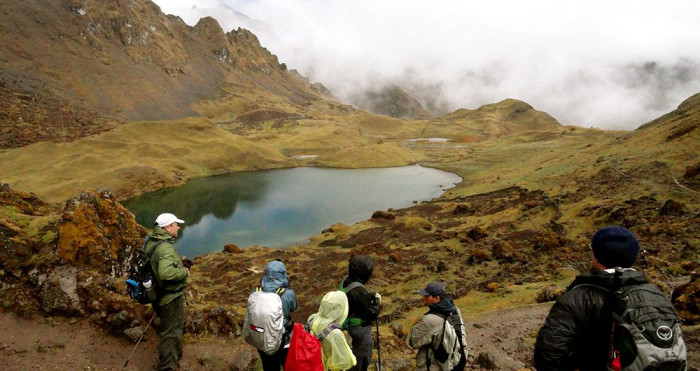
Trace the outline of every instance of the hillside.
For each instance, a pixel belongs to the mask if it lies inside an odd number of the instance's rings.
[[[414,354],[404,346],[405,335],[423,311],[415,290],[431,280],[443,281],[468,320],[471,369],[532,369],[531,353],[535,334],[550,304],[577,273],[587,270],[589,257],[586,244],[595,229],[610,224],[624,225],[638,235],[646,252],[637,265],[670,295],[685,321],[693,367],[700,367],[698,274],[700,243],[700,93],[688,98],[675,110],[630,132],[561,126],[552,116],[514,98],[470,110],[462,109],[435,119],[412,120],[372,114],[335,101],[287,68],[246,30],[225,32],[210,17],[191,27],[145,0],[106,2],[87,0],[75,5],[30,0],[0,4],[3,55],[0,59],[0,303],[0,369],[27,369],[49,364],[58,369],[87,368],[119,368],[151,315],[146,307],[133,303],[124,295],[123,276],[146,231],[119,202],[143,192],[179,185],[193,178],[239,171],[301,166],[359,168],[420,164],[456,173],[465,180],[436,199],[399,210],[384,210],[355,225],[330,224],[307,244],[286,249],[219,247],[222,252],[195,258],[188,288],[189,302],[184,367],[197,368],[192,328],[196,329],[210,369],[253,369],[257,358],[239,336],[246,298],[267,261],[280,258],[287,264],[300,306],[293,319],[301,322],[316,309],[322,294],[337,287],[353,254],[368,254],[378,263],[370,285],[382,294],[384,305],[381,318],[382,363],[386,369],[411,369]],[[151,367],[156,336],[152,329],[131,364],[136,369]],[[94,344],[93,353],[72,344]],[[450,141],[415,140],[435,137]]]
[[[293,104],[303,105],[317,97],[305,82],[287,73],[285,65],[279,63],[276,56],[260,46],[256,36],[243,28],[225,33],[213,18],[204,18],[193,27],[187,25],[179,18],[163,14],[155,4],[149,1],[118,1],[107,4],[101,1],[84,1],[76,4],[29,0],[0,4],[0,30],[3,34],[3,57],[0,64],[0,92],[3,98],[2,128],[20,126],[24,132],[4,131],[0,148],[11,148],[41,141],[66,141],[108,130],[118,123],[127,121],[172,119],[199,115],[190,107],[195,102],[229,93],[239,91],[251,94],[262,92]],[[58,135],[46,125],[60,130]],[[228,86],[227,93],[222,88]]]

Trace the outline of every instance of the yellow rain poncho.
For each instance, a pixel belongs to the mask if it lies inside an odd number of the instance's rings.
[[[311,333],[317,337],[329,324],[335,324],[341,326],[348,314],[348,301],[345,293],[341,291],[333,291],[327,293],[322,300],[317,313],[313,314],[308,318],[311,325]],[[325,338],[322,343],[322,357],[325,370],[345,370],[350,368],[356,364],[356,359],[344,336],[342,330],[338,329],[334,329]]]

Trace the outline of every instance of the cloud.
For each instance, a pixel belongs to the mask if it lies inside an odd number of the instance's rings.
[[[399,85],[421,100],[450,112],[459,108],[474,108],[508,98],[520,99],[556,117],[562,124],[617,129],[632,129],[672,110],[685,99],[700,90],[700,25],[695,18],[700,12],[700,2],[693,0],[654,1],[644,0],[632,2],[596,0],[575,3],[556,1],[516,1],[462,2],[447,0],[420,1],[414,0],[156,0],[164,12],[179,15],[190,25],[206,14],[215,17],[226,31],[244,26],[256,34],[261,43],[291,68],[326,86],[340,99],[346,101],[359,91],[389,83]]]

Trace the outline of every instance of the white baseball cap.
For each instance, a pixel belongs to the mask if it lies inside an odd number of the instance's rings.
[[[156,225],[160,227],[165,227],[171,224],[176,222],[179,223],[184,223],[184,220],[177,218],[174,214],[170,213],[164,213],[159,215],[156,219],[155,224]]]

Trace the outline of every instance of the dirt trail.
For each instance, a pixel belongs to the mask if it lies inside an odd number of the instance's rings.
[[[131,358],[127,368],[122,368],[135,344],[126,339],[112,336],[85,321],[68,321],[61,319],[41,319],[27,320],[8,313],[0,313],[0,370],[151,370],[156,367],[158,336],[150,329]],[[482,353],[490,354],[490,362],[482,359],[479,363],[492,362],[498,369],[511,370],[526,368],[531,354],[532,345],[522,340],[538,328],[549,310],[549,304],[497,311],[485,315],[475,322],[466,323],[471,359],[470,370],[482,370],[476,359]],[[202,367],[197,361],[197,348],[193,338],[187,336],[181,367],[186,370],[219,370],[246,367],[256,355],[252,350],[245,354],[231,350],[232,343],[240,343],[241,339],[230,340],[222,337],[200,339],[200,349],[206,364]]]
[[[0,313],[0,370],[152,370],[156,368],[158,336],[150,329],[131,358],[127,368],[123,366],[135,344],[124,338],[112,336],[83,320],[73,321],[40,318],[33,320],[24,319],[8,313]],[[531,364],[534,338],[549,310],[551,303],[496,311],[485,314],[474,322],[468,321],[466,327],[469,344],[469,361],[466,370],[521,370],[534,369]],[[181,370],[234,370],[247,368],[258,354],[249,346],[235,347],[247,351],[232,351],[232,345],[243,343],[239,337],[233,340],[222,337],[199,338],[200,350],[205,362],[204,367],[197,362],[197,347],[193,339],[186,334]],[[689,346],[688,352],[690,356],[698,352],[697,329],[684,333]],[[690,365],[689,370],[698,370],[696,358]],[[413,364],[403,363],[402,369],[413,369]]]

